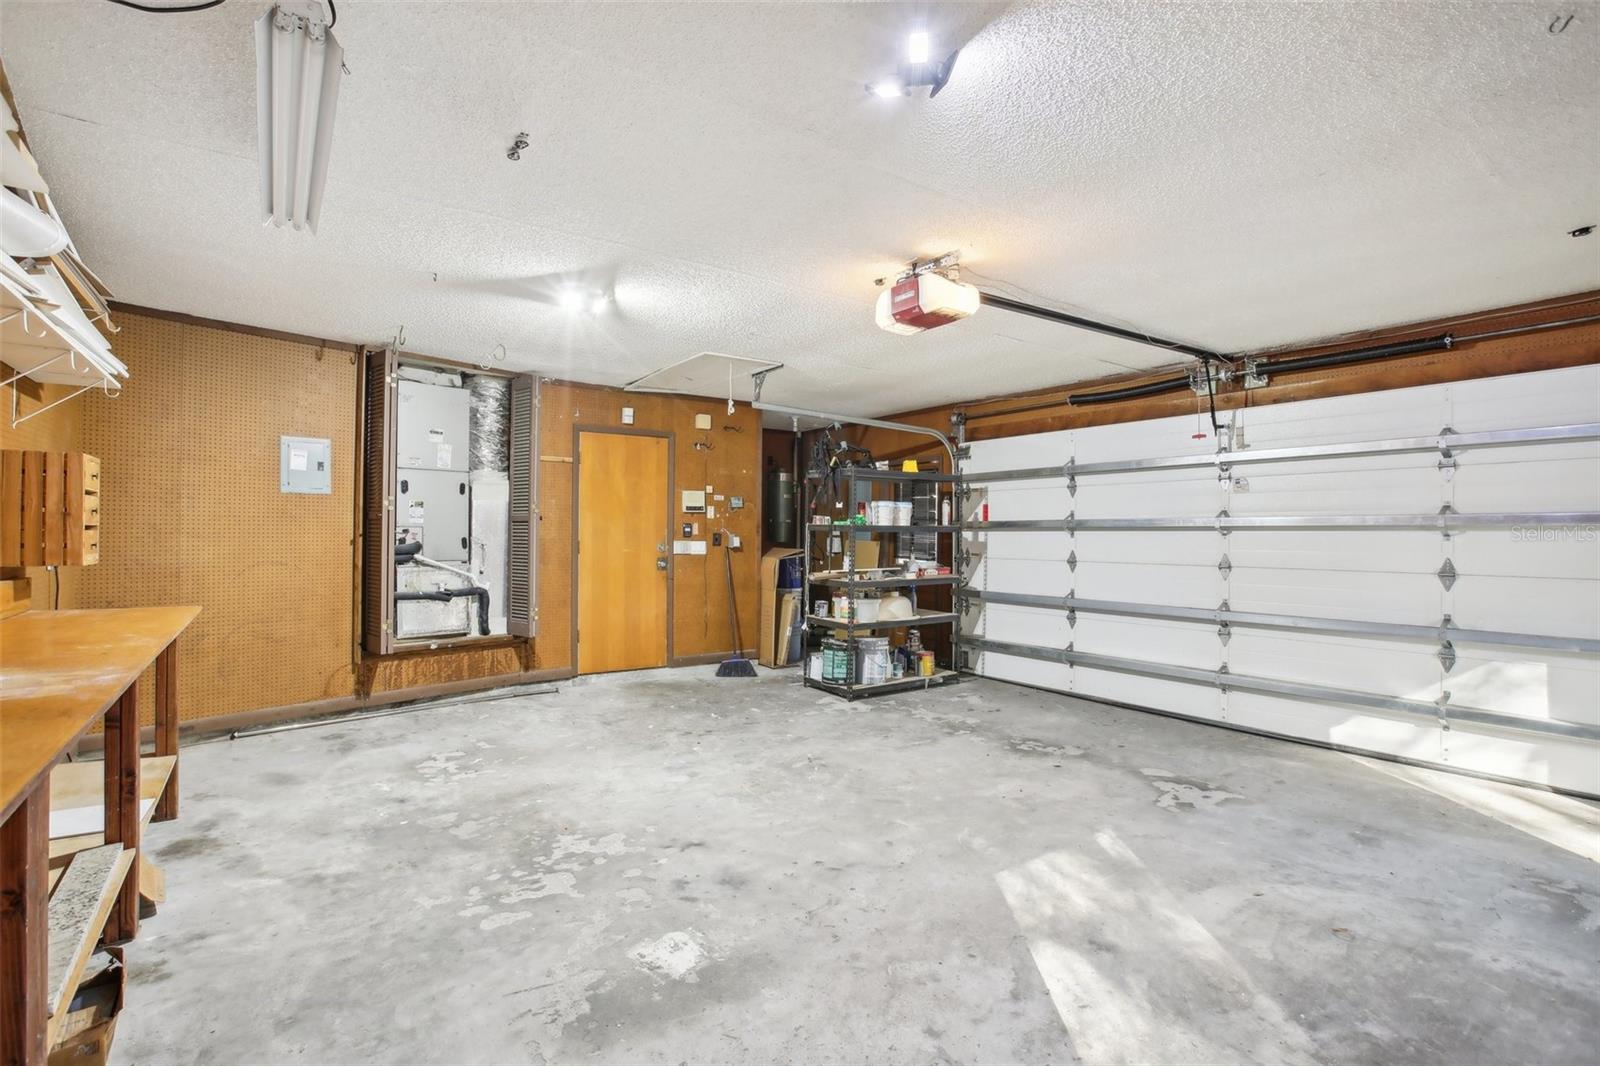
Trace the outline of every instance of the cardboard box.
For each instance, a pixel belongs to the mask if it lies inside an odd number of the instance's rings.
[[[786,648],[779,645],[780,621],[779,615],[780,609],[779,574],[781,561],[801,555],[800,549],[774,548],[763,554],[760,567],[760,611],[757,654],[759,662],[764,666],[775,667],[785,665]],[[783,631],[786,639],[788,631]]]
[[[794,635],[800,621],[801,592],[786,591],[781,593],[778,611],[778,623],[775,635],[774,657],[777,665],[783,666],[790,665],[796,660],[793,654]]]
[[[85,978],[75,994],[66,1013],[54,1027],[54,1044],[47,1057],[47,1066],[105,1066],[114,1036],[117,1021],[124,1003],[126,976],[122,949],[113,947],[96,953],[87,969],[98,967],[98,971]]]

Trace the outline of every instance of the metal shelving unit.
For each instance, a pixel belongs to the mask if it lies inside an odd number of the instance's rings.
[[[883,482],[929,490],[934,521],[915,521],[910,525],[858,524],[814,524],[811,520],[821,478],[806,477],[802,513],[806,539],[802,562],[807,609],[811,606],[815,589],[844,590],[853,605],[859,591],[899,589],[914,590],[925,587],[955,587],[961,579],[956,573],[920,577],[890,576],[858,576],[855,567],[855,542],[868,536],[960,535],[959,475],[846,467],[836,471],[852,514],[863,483]],[[960,680],[956,670],[937,667],[931,676],[914,675],[868,683],[856,680],[856,638],[873,632],[913,627],[952,626],[952,649],[955,648],[954,629],[960,622],[956,611],[927,611],[917,607],[909,619],[882,619],[870,622],[820,617],[807,612],[804,618],[805,628],[842,632],[847,643],[850,666],[844,683],[811,678],[808,664],[803,680],[806,686],[831,692],[849,700],[888,693],[927,688]],[[819,577],[812,576],[813,537],[819,533],[840,536],[844,571]],[[951,501],[955,523],[937,522],[943,485],[952,486]],[[951,559],[956,555],[956,543],[952,541]]]

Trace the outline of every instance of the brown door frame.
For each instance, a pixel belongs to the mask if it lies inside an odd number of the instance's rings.
[[[676,482],[675,461],[676,454],[675,433],[637,428],[574,423],[572,442],[573,469],[570,538],[571,571],[570,576],[570,662],[575,676],[579,669],[578,643],[580,618],[578,609],[579,555],[578,545],[581,472],[581,436],[585,433],[596,433],[664,438],[668,443],[668,479],[663,530],[665,537],[668,587],[667,599],[665,660],[669,667],[675,662],[674,633],[675,557],[672,551],[674,518],[673,495]]]

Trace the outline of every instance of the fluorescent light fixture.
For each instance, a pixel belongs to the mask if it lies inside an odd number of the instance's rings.
[[[871,85],[870,90],[874,95],[884,99],[904,95],[905,87],[898,79],[890,78],[885,78]]]
[[[343,52],[322,15],[320,5],[307,5],[316,15],[298,14],[276,5],[256,20],[258,91],[258,156],[264,221],[316,231],[322,205],[337,98],[342,74]]]
[[[927,32],[919,30],[909,34],[907,58],[911,64],[923,64],[928,61],[930,53],[930,40]]]
[[[577,311],[582,310],[589,304],[589,299],[584,292],[575,288],[565,288],[559,294],[559,303],[562,308],[569,311]]]
[[[607,309],[609,305],[609,297],[605,294],[598,294],[592,298],[589,308],[590,313],[596,315],[604,313]]]

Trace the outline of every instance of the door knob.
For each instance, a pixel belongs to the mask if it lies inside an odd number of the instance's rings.
[[[668,569],[668,560],[665,558],[658,558],[656,562],[656,569],[664,571]]]

